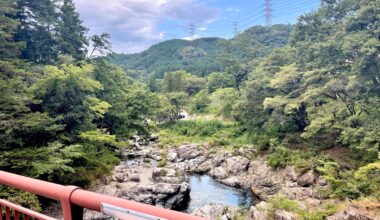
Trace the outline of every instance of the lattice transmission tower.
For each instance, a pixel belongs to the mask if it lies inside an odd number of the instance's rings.
[[[265,0],[265,22],[266,26],[271,26],[272,24],[272,9],[271,0]]]

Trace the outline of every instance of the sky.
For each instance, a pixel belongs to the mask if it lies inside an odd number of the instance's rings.
[[[85,26],[90,29],[89,35],[106,32],[111,34],[113,47],[113,51],[120,53],[135,53],[140,52],[159,42],[171,39],[192,39],[202,37],[216,37],[229,38],[233,37],[236,31],[240,32],[254,25],[265,25],[265,18],[266,0],[107,0],[74,0],[77,10],[80,14]],[[320,0],[271,0],[270,3],[272,24],[285,23],[295,24],[298,16],[317,9],[320,4]]]

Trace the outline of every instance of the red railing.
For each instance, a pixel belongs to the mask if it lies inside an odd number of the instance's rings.
[[[169,220],[205,220],[202,218],[149,205],[121,199],[119,198],[107,196],[83,190],[78,187],[72,186],[65,186],[9,173],[0,171],[0,183],[5,185],[32,193],[41,196],[61,202],[61,204],[64,220],[72,220],[83,219],[83,208],[89,209],[95,211],[104,213],[120,219],[126,219]],[[0,200],[0,220],[3,218],[2,211],[4,206],[6,220],[13,219],[17,219],[22,218],[27,220],[31,218],[45,220],[52,220],[52,218],[11,203],[5,200]]]

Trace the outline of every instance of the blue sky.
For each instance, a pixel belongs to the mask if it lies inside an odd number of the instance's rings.
[[[265,25],[265,0],[148,0],[73,0],[76,4],[77,8],[85,25],[90,29],[90,34],[99,34],[105,32],[110,33],[112,37],[113,49],[115,52],[126,53],[131,53],[140,52],[159,42],[175,38],[184,39],[190,39],[191,35],[189,29],[190,24],[194,24],[195,37],[218,37],[229,38],[234,36],[234,23],[235,21],[239,32],[253,25]],[[317,9],[321,0],[272,0],[271,3],[272,24],[285,23],[295,23],[299,15]]]

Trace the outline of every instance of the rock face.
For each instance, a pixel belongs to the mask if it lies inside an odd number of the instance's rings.
[[[218,179],[223,179],[229,176],[228,175],[228,174],[226,170],[222,167],[219,167],[212,169],[209,174],[213,177],[217,178]]]
[[[268,216],[266,212],[260,211],[256,208],[257,207],[252,206],[249,211],[247,215],[247,219],[250,220],[267,220],[268,218]]]
[[[180,160],[189,160],[197,157],[201,155],[202,153],[203,152],[199,149],[198,145],[192,144],[188,144],[190,145],[184,145],[180,146],[177,150],[178,155]]]
[[[235,174],[240,172],[245,171],[247,170],[250,163],[250,160],[244,157],[238,156],[234,157],[231,157],[226,160],[226,164],[227,170],[230,174]]]
[[[350,206],[347,210],[337,213],[332,216],[326,218],[326,220],[376,220],[380,219],[380,217],[378,218],[373,218],[366,215],[360,212],[357,208]]]
[[[202,207],[201,207],[194,210],[192,214],[193,215],[201,217],[212,220],[220,220],[218,219],[227,220],[231,220],[236,219],[239,209],[236,207],[231,206],[225,207],[222,205],[207,205]]]
[[[143,139],[136,137],[131,141],[131,148],[127,148],[122,151],[123,155],[133,159],[122,163],[114,169],[111,177],[105,182],[101,183],[93,190],[107,195],[115,196],[148,204],[155,205],[170,209],[179,209],[186,206],[190,198],[190,190],[187,174],[191,173],[206,174],[223,184],[233,187],[252,191],[256,202],[263,200],[250,208],[246,215],[247,219],[256,220],[269,219],[267,202],[271,197],[281,194],[299,203],[301,207],[308,208],[319,207],[323,198],[318,192],[328,186],[326,182],[311,171],[307,172],[300,176],[295,172],[294,168],[290,166],[282,170],[274,170],[267,165],[265,156],[255,157],[256,152],[254,147],[240,149],[236,152],[212,151],[208,147],[191,144],[185,144],[180,147],[162,150],[150,142],[149,146]],[[238,216],[238,207],[225,207],[221,205],[208,205],[194,210],[193,214],[210,219],[232,220]],[[344,219],[351,220],[366,220],[373,219],[352,208],[341,213],[326,218],[332,220]],[[297,218],[294,214],[281,210],[273,210],[273,219],[284,220],[292,220]],[[85,219],[103,219],[101,215],[94,213],[86,212]],[[165,157],[166,154],[166,167],[157,167],[158,161]],[[159,137],[152,137],[151,140],[157,140]]]
[[[274,219],[277,220],[294,220],[296,219],[295,215],[289,212],[282,210],[276,210],[274,215]]]

